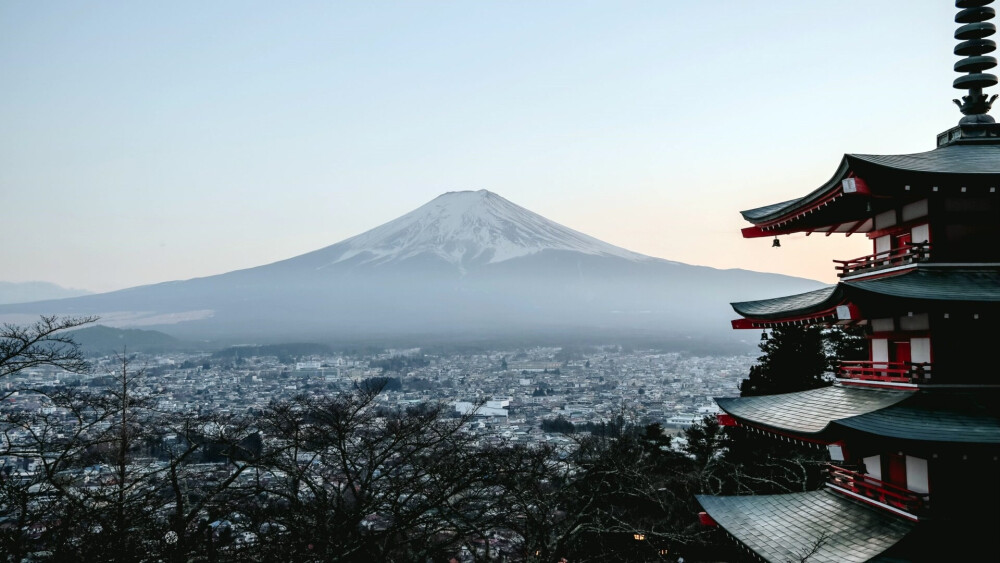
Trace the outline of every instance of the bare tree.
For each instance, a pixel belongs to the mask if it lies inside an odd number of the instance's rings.
[[[0,410],[0,463],[0,496],[0,550],[13,562],[28,556],[58,560],[137,561],[146,558],[185,561],[214,547],[203,533],[211,515],[229,514],[240,493],[233,485],[247,465],[234,462],[243,456],[238,448],[252,432],[250,425],[233,417],[167,414],[156,410],[156,402],[143,382],[143,370],[133,369],[128,356],[118,356],[112,387],[97,392],[63,391],[24,391],[18,396],[21,407]],[[204,451],[212,449],[222,461],[204,462]]]
[[[271,546],[255,546],[257,553],[278,549],[286,560],[371,561],[436,559],[459,550],[464,540],[477,529],[475,523],[489,510],[495,493],[487,484],[488,457],[476,455],[475,436],[463,431],[471,415],[453,418],[442,404],[406,409],[381,408],[375,400],[379,389],[363,388],[332,398],[302,398],[272,406],[259,423],[268,439],[261,458],[261,493],[258,497],[258,528],[282,530],[284,534],[265,538]]]
[[[23,326],[6,323],[0,326],[0,377],[8,376],[28,368],[45,365],[58,367],[68,371],[79,373],[87,370],[88,365],[78,347],[71,337],[66,335],[65,331],[95,322],[98,317],[70,317],[42,316],[40,320],[30,325]]]

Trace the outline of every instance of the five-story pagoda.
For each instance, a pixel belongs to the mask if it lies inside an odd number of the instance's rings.
[[[743,229],[743,237],[774,237],[788,233],[866,234],[873,244],[872,255],[835,262],[839,284],[801,295],[732,304],[742,318],[732,322],[734,328],[759,330],[794,325],[859,325],[865,327],[869,345],[868,361],[840,362],[833,386],[782,395],[719,399],[724,424],[829,451],[831,462],[825,487],[813,492],[765,496],[699,496],[708,520],[719,525],[755,558],[770,561],[821,561],[1000,560],[995,537],[1000,527],[1000,368],[991,353],[1000,341],[1000,128],[988,114],[993,99],[982,90],[997,84],[997,76],[983,72],[996,66],[992,0],[957,0],[956,71],[962,73],[953,86],[969,93],[956,103],[964,115],[957,126],[937,136],[937,149],[910,155],[845,155],[832,179],[802,198],[742,212],[753,226]]]

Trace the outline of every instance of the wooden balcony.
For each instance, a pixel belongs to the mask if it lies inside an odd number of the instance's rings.
[[[931,245],[927,243],[913,243],[894,249],[849,260],[833,260],[837,265],[838,277],[843,277],[866,271],[910,264],[927,260],[930,256]]]
[[[872,505],[884,507],[895,513],[900,514],[912,520],[918,520],[920,516],[926,515],[929,505],[929,495],[925,493],[918,493],[869,476],[864,474],[831,464],[827,466],[828,476],[828,485],[834,489]]]
[[[838,363],[837,370],[837,377],[847,379],[866,381],[873,381],[889,383],[924,384],[929,383],[931,376],[931,363],[871,361],[843,361]]]

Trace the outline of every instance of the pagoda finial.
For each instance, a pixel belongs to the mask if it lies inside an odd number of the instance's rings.
[[[954,54],[965,57],[955,63],[954,70],[961,73],[967,73],[954,80],[953,85],[957,89],[968,90],[968,95],[962,97],[962,101],[954,100],[964,116],[960,122],[961,125],[970,125],[994,123],[994,119],[987,114],[997,96],[988,97],[982,89],[998,84],[997,75],[981,72],[997,66],[997,58],[985,55],[996,50],[996,42],[987,38],[996,32],[996,26],[987,20],[994,19],[995,13],[994,9],[988,6],[994,0],[956,0],[956,7],[960,9],[955,18],[956,22],[962,24],[955,32],[955,38],[962,41],[954,49]]]

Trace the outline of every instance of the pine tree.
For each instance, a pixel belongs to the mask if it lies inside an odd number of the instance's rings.
[[[763,353],[751,368],[748,378],[743,380],[739,387],[742,396],[766,395],[806,390],[825,386],[830,384],[825,375],[830,369],[830,361],[826,353],[827,345],[826,329],[816,326],[807,327],[785,327],[773,329],[768,339],[762,341],[759,346]]]

